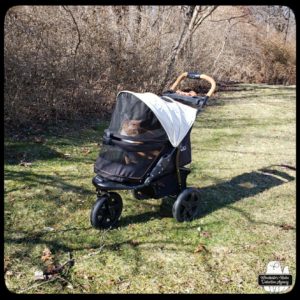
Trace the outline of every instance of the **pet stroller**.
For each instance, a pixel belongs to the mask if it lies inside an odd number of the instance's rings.
[[[153,198],[171,197],[176,200],[173,206],[172,212],[175,219],[180,222],[193,220],[199,213],[200,198],[198,190],[194,188],[187,188],[186,181],[190,170],[187,166],[191,161],[191,154],[190,133],[196,117],[214,91],[216,86],[215,81],[209,76],[192,72],[185,72],[179,76],[171,88],[160,96],[148,92],[144,93],[136,93],[128,91],[122,91],[118,93],[109,128],[104,130],[103,141],[99,156],[94,166],[94,170],[97,175],[92,180],[97,192],[97,199],[91,211],[90,218],[92,226],[99,229],[114,227],[117,223],[121,215],[123,205],[121,195],[112,191],[121,190],[131,190],[134,197],[139,200]],[[185,78],[207,80],[211,85],[209,92],[204,96],[186,96],[175,92],[177,86]]]

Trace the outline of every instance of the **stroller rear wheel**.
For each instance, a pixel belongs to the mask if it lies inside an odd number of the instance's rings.
[[[94,228],[101,229],[111,228],[115,226],[118,221],[122,211],[123,205],[121,196],[118,193],[111,192],[97,198],[97,200],[92,209],[90,217],[91,224]]]
[[[201,204],[200,194],[198,190],[194,188],[188,188],[179,194],[179,195],[173,206],[172,212],[174,217],[178,222],[191,221],[197,217],[198,216]]]

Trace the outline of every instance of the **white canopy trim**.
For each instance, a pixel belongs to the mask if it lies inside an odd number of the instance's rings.
[[[160,122],[162,126],[166,132],[170,142],[173,147],[177,147],[185,137],[195,121],[197,113],[197,109],[188,106],[180,103],[168,97],[163,97],[168,99],[170,102],[165,101],[155,94],[149,92],[143,93],[136,93],[128,91],[122,91],[117,94],[125,92],[133,95],[139,99],[147,105],[155,115]]]

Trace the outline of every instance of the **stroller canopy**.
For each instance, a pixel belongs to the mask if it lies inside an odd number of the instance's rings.
[[[173,147],[177,147],[182,141],[185,137],[191,128],[196,118],[197,113],[197,109],[188,106],[180,103],[172,99],[167,97],[161,98],[154,94],[149,92],[143,93],[136,93],[128,91],[120,91],[117,96],[117,106],[119,101],[125,101],[132,98],[138,99],[144,103],[153,113],[160,123],[167,135],[169,140]],[[126,106],[126,103],[122,103],[123,105]]]

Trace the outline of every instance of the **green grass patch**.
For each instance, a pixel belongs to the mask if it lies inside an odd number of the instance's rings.
[[[257,283],[259,274],[265,273],[268,261],[279,260],[283,268],[287,265],[294,281],[296,276],[295,255],[295,228],[296,220],[295,171],[286,166],[295,166],[295,116],[295,87],[290,87],[243,84],[240,91],[219,93],[217,100],[211,99],[209,104],[198,118],[192,131],[192,172],[188,178],[188,185],[199,188],[204,205],[201,217],[189,223],[177,223],[172,217],[172,201],[167,199],[138,201],[128,192],[120,192],[123,199],[124,207],[119,227],[109,231],[99,231],[92,228],[89,219],[90,210],[96,198],[92,183],[94,163],[98,155],[100,142],[106,123],[94,127],[64,132],[60,135],[47,133],[21,140],[5,138],[4,240],[5,281],[9,290],[18,293],[266,293]],[[62,264],[71,252],[75,260],[75,264],[64,277],[39,285],[34,280],[34,272],[43,268],[41,257],[45,247],[50,249],[56,260]]]

